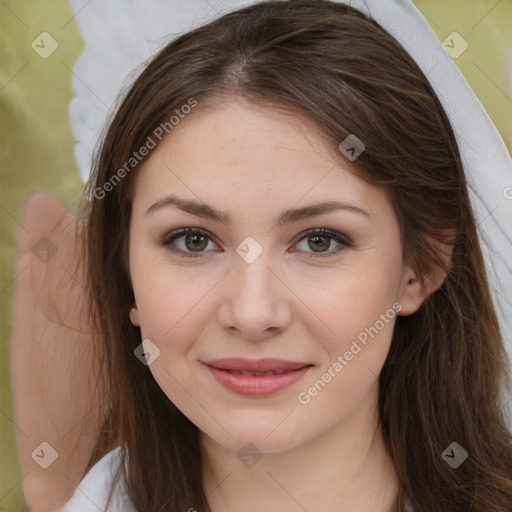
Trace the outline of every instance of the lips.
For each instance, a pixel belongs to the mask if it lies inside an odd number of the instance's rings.
[[[252,360],[240,358],[226,358],[213,361],[203,362],[220,384],[238,394],[250,396],[262,396],[275,393],[290,386],[302,378],[312,365],[310,363],[290,361],[269,358],[256,360]]]
[[[256,360],[252,360],[240,358],[226,358],[204,363],[219,369],[237,372],[266,373],[264,372],[281,372],[292,371],[310,365],[309,363],[288,361],[279,359],[268,358]]]
[[[245,371],[233,370],[223,369],[223,370],[228,372],[234,374],[249,376],[261,376],[280,375],[287,372],[286,370],[280,371],[255,372],[253,371]]]

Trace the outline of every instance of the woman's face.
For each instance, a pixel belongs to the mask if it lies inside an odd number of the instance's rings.
[[[387,355],[397,314],[409,314],[419,307],[412,297],[415,275],[403,263],[398,222],[386,193],[346,171],[344,156],[330,151],[319,133],[305,120],[237,100],[184,119],[153,152],[137,178],[130,229],[130,269],[138,310],[130,313],[133,324],[140,326],[151,373],[167,396],[202,431],[223,446],[236,451],[250,442],[263,452],[281,451],[299,446],[349,422],[351,415],[376,408],[378,375]],[[176,233],[185,227],[193,233]]]

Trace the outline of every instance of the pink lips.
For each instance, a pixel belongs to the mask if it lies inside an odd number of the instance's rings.
[[[288,361],[270,358],[254,360],[239,358],[226,358],[204,363],[219,383],[228,389],[238,394],[249,396],[263,396],[273,394],[290,386],[299,380],[308,370],[312,365],[308,363]]]

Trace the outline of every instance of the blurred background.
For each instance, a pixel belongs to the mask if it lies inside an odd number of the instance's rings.
[[[82,186],[74,156],[75,139],[70,126],[68,107],[73,95],[71,83],[73,66],[85,45],[67,0],[1,0],[0,5],[0,163],[0,326],[0,512],[26,510],[22,490],[23,475],[17,459],[16,438],[11,391],[10,362],[10,337],[12,322],[12,299],[15,282],[16,234],[19,228],[18,220],[23,202],[30,192],[37,190],[47,191],[74,208]],[[503,137],[508,149],[512,154],[512,1],[504,0],[414,0],[441,41],[456,30],[470,45],[455,61]],[[37,42],[44,31],[52,35],[46,40],[45,50]],[[210,9],[209,3],[222,9],[222,1],[205,1],[204,9]],[[55,49],[49,57],[40,54]],[[84,1],[83,10],[90,3]]]

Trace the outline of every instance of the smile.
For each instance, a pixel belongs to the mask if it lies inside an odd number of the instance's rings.
[[[251,360],[239,358],[228,358],[203,363],[219,384],[230,391],[240,395],[260,397],[274,394],[287,388],[300,380],[313,365],[309,363],[287,361],[276,359],[269,359]]]

